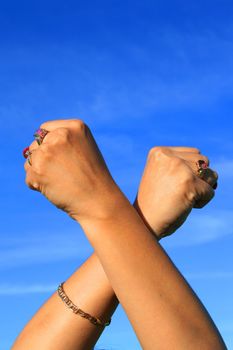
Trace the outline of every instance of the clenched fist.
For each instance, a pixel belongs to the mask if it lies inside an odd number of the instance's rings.
[[[116,210],[120,210],[119,205],[123,195],[112,178],[101,154],[88,127],[81,120],[60,120],[43,123],[40,127],[49,131],[39,147],[35,140],[30,146],[31,155],[30,157],[31,165],[25,162],[26,182],[30,188],[39,191],[55,205],[66,212],[77,221],[96,219],[105,219],[116,214]],[[146,166],[142,178],[135,205],[146,224],[155,235],[160,238],[173,233],[185,220],[193,207],[202,207],[209,202],[214,195],[214,191],[212,187],[217,181],[217,174],[209,168],[204,170],[202,178],[198,177],[197,161],[202,160],[208,165],[208,158],[200,154],[198,149],[186,147],[155,147],[149,153]]]
[[[174,232],[183,224],[193,207],[200,208],[204,206],[213,198],[214,194],[213,186],[217,184],[218,174],[209,168],[203,170],[203,174],[201,178],[198,175],[197,161],[202,160],[208,167],[209,163],[208,157],[200,154],[199,149],[187,147],[154,147],[149,153],[144,171],[139,188],[137,197],[134,205],[141,214],[145,223],[155,235],[159,238],[169,235]]]
[[[114,206],[113,195],[119,191],[110,174],[100,152],[88,127],[81,120],[60,120],[56,121],[52,121],[42,124],[41,128],[45,129],[49,132],[39,147],[35,140],[30,146],[31,155],[30,157],[31,165],[25,162],[26,178],[26,183],[32,189],[39,191],[50,201],[56,206],[66,212],[73,218],[79,221],[85,218],[102,218],[109,215],[111,210],[114,210]]]

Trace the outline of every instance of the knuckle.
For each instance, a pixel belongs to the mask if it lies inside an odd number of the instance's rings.
[[[86,126],[83,120],[79,119],[73,119],[75,120],[71,120],[70,124],[72,128],[74,128],[76,130],[80,131],[84,131]]]
[[[44,122],[38,127],[41,129],[46,129],[47,126],[49,122]]]
[[[185,178],[190,175],[188,174],[191,172],[187,171],[184,171],[184,162],[181,158],[172,156],[174,157],[168,157],[168,164],[171,169],[177,173],[177,172],[181,172],[180,173],[181,178]]]
[[[55,145],[59,144],[63,144],[67,142],[69,138],[70,132],[68,128],[59,128],[55,130],[52,135],[52,132],[51,135],[51,140],[50,138],[51,144],[55,144]],[[44,149],[45,153],[50,153],[50,147],[47,147],[47,149]]]
[[[39,185],[38,181],[36,181],[31,171],[27,173],[25,180],[26,185],[31,189],[34,190],[39,190]]]
[[[193,191],[187,191],[186,193],[186,197],[189,203],[192,203],[194,205],[196,201],[196,193]]]
[[[43,158],[39,158],[35,163],[34,161],[33,168],[35,172],[38,176],[43,176],[45,173],[45,165],[44,158],[42,159]]]
[[[38,144],[37,141],[34,140],[30,145],[29,148],[30,152],[31,151],[37,148],[38,148]]]
[[[154,152],[154,148],[151,148],[148,153],[148,158],[151,158],[153,156]]]
[[[164,151],[164,147],[158,146],[157,146],[153,147],[153,149],[154,153],[158,153],[158,154],[163,152]]]
[[[152,147],[149,151],[148,156],[150,157],[154,156],[152,157],[156,156],[154,157],[159,158],[164,154],[164,148],[159,146],[154,146],[156,147]]]
[[[33,170],[35,173],[36,174],[40,176],[44,175],[45,173],[46,164],[49,164],[51,158],[51,154],[52,154],[50,150],[51,146],[46,144],[46,145],[44,144],[42,148],[42,145],[35,155],[33,161]]]
[[[54,135],[58,135],[60,137],[68,137],[69,133],[69,129],[67,128],[58,128],[54,134]]]
[[[39,183],[37,181],[33,181],[31,184],[31,186],[32,184],[31,189],[38,191],[39,191],[40,187]]]
[[[44,162],[44,160],[48,160],[51,156],[53,152],[53,145],[49,143],[43,143],[34,154],[34,160],[35,158],[34,164],[35,162],[40,164]]]
[[[185,196],[189,202],[194,204],[196,201],[197,196],[197,192],[195,186],[195,180],[191,177],[185,177],[187,178],[183,178],[183,180],[180,185],[180,187],[185,195]]]

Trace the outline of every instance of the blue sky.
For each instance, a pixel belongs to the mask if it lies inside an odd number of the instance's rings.
[[[0,1],[0,126],[1,130],[0,153],[1,166],[0,171],[1,188],[0,291],[0,350],[7,350],[23,326],[59,283],[64,280],[85,260],[92,250],[78,226],[38,194],[28,190],[24,183],[22,149],[31,142],[33,133],[40,123],[51,119],[77,117],[84,119],[92,130],[114,177],[129,199],[133,201],[149,147],[156,145],[189,145],[198,147],[210,157],[212,166],[220,173],[219,185],[214,202],[202,210],[194,210],[185,226],[173,236],[165,239],[163,245],[177,266],[187,279],[206,306],[221,332],[229,348],[233,350],[233,259],[232,255],[233,235],[233,213],[232,192],[233,170],[233,59],[233,5],[231,1],[204,0],[186,1],[182,0],[144,1],[121,0],[115,1],[37,1]],[[119,308],[110,327],[99,341],[99,347],[115,350],[141,349],[123,311]]]

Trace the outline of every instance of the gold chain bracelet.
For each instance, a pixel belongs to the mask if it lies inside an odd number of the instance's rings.
[[[75,305],[69,298],[66,294],[63,287],[64,283],[63,281],[58,287],[57,291],[59,296],[66,305],[69,308],[76,314],[86,319],[87,319],[93,324],[97,326],[105,327],[110,325],[111,321],[111,319],[106,323],[103,322],[99,319],[85,312]]]

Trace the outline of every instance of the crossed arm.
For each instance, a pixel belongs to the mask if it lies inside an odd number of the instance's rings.
[[[87,320],[76,315],[63,304],[58,295],[55,292],[44,305],[40,309],[28,324],[18,338],[12,349],[13,350],[56,350],[92,350],[104,328],[100,326],[95,326]],[[64,290],[72,301],[86,312],[99,318],[104,321],[109,320],[117,307],[118,301],[102,267],[95,253],[64,283]]]
[[[169,177],[166,184],[159,181],[157,190],[150,187],[150,193],[157,197],[159,205],[152,201],[149,195],[145,195],[148,188],[142,186],[142,190],[138,197],[144,217],[150,227],[149,231],[137,213],[117,187],[112,183],[109,192],[109,183],[105,184],[107,196],[101,205],[102,209],[101,214],[94,218],[78,214],[72,210],[72,215],[80,224],[94,248],[96,253],[66,282],[64,287],[71,300],[87,312],[98,317],[106,322],[110,318],[116,307],[119,299],[127,314],[144,349],[166,349],[170,348],[179,349],[225,349],[224,343],[205,309],[168,257],[152,234],[151,230],[163,235],[170,230],[174,222],[182,222],[190,210],[190,206],[180,209],[181,202],[176,202],[176,208],[172,211],[179,210],[179,218],[171,218],[169,213],[171,208],[170,203],[164,199],[164,206],[159,195],[165,196],[170,179]],[[21,334],[13,347],[14,350],[27,350],[48,349],[65,350],[92,349],[103,329],[94,326],[87,320],[78,317],[65,307],[55,293],[29,323]],[[209,200],[212,195],[206,192],[203,198],[204,189],[199,186],[198,191],[203,195],[195,198],[195,202],[201,201],[206,196]],[[185,196],[194,204],[190,189],[186,189]],[[144,175],[146,183],[151,183],[146,171]],[[28,179],[29,186],[35,186],[35,173],[33,183]],[[36,154],[31,160],[36,164]],[[146,198],[151,205],[146,208]],[[51,201],[51,194],[45,194]],[[153,181],[157,181],[152,171]],[[52,125],[46,125],[47,130]],[[184,196],[180,200],[184,203]],[[166,167],[167,172],[172,170]],[[162,191],[158,190],[162,185]],[[55,204],[61,206],[61,202]],[[166,160],[163,158],[163,165]]]

